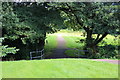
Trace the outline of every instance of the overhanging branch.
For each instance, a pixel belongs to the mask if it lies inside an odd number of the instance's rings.
[[[104,39],[108,34],[106,31],[95,43],[95,45],[96,45]]]
[[[100,35],[101,34],[97,34],[97,36],[94,42],[95,42],[99,39]]]
[[[77,22],[81,27],[82,25],[85,31],[87,31],[87,27],[83,26],[82,22],[83,21],[80,21],[76,14],[75,14],[73,9],[66,3],[67,7],[68,5],[69,11],[70,12],[74,15],[74,16]]]

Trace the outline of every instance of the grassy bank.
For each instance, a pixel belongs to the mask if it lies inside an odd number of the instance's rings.
[[[84,39],[84,37],[76,36],[63,36],[64,40],[65,38],[66,43],[66,47],[71,48],[77,48],[82,49],[84,45],[84,43],[80,43],[80,39]]]
[[[46,60],[40,60],[24,61],[25,60],[21,61],[16,61],[2,62],[2,72],[3,76],[1,77],[6,78],[117,78],[118,76],[118,65],[116,64],[112,64],[104,62],[99,62],[86,59],[48,59]]]
[[[52,52],[57,46],[57,36],[54,34],[47,34],[47,37],[45,41],[45,47],[44,45],[45,53],[46,57],[52,54]]]
[[[118,44],[118,41],[120,36],[114,37],[116,36],[111,35],[107,35],[103,40],[104,41],[102,41],[98,44],[99,48],[99,50],[100,56],[97,57],[102,58],[107,58],[114,59],[119,56],[118,53],[118,47],[116,46],[120,46],[120,44]],[[68,29],[67,31],[63,30],[63,31],[58,32],[58,34],[61,34],[65,40],[66,42],[66,47],[69,48],[78,48],[79,50],[83,50],[83,48],[85,44],[85,41],[84,43],[86,37],[84,37],[82,32],[78,32],[72,31],[70,32]],[[73,54],[77,52],[78,53],[78,51],[74,50],[68,50],[64,53],[67,55],[71,57],[80,57],[75,54]],[[95,39],[97,35],[95,34],[93,36]],[[83,55],[83,52],[81,52],[78,54]],[[84,41],[82,42],[79,40],[83,39]]]

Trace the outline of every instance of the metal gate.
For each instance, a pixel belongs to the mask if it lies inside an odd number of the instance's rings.
[[[38,50],[30,52],[30,60],[34,59],[35,58],[39,58],[43,59],[44,53],[44,49],[40,50]]]

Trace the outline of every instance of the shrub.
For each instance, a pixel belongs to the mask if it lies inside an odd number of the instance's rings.
[[[101,46],[98,48],[99,52],[99,58],[114,58],[114,59],[118,58],[119,54],[118,56],[118,47],[120,46],[110,45],[104,45],[106,46]]]
[[[17,47],[8,47],[8,45],[3,45],[1,46],[0,47],[0,57],[4,57],[11,53],[12,54],[14,54],[18,51],[20,50],[15,48]],[[0,46],[2,42],[4,38],[0,38]]]
[[[20,49],[16,49],[16,47],[8,47],[8,45],[4,45],[6,46],[1,46],[1,53],[3,54],[0,54],[0,57],[4,57],[11,53],[14,54]]]
[[[80,58],[85,57],[84,51],[80,51],[79,49],[72,50],[71,48],[71,50],[67,50],[65,51],[65,55],[67,55],[67,56],[76,58],[80,57],[82,57]]]

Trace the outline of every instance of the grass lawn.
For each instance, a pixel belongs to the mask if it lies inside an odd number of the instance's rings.
[[[2,77],[5,78],[118,78],[118,65],[116,64],[112,64],[104,62],[99,62],[86,59],[49,59],[45,60],[40,60],[24,61],[26,60],[20,61],[16,61],[2,62]]]
[[[81,32],[78,36],[78,34],[72,35],[70,35],[71,33],[70,34],[69,32],[69,36],[67,36],[63,34],[63,37],[66,41],[67,42],[66,45],[68,48],[82,48],[83,47],[85,43],[83,42],[84,43],[78,42],[80,43],[76,42],[79,41],[81,39],[85,39],[85,37],[81,36],[80,37]],[[115,39],[115,37],[111,35],[107,35],[107,37],[102,40],[106,42],[106,43],[101,42],[100,44],[99,42],[99,46],[104,46],[105,44],[110,45],[108,44],[115,45],[120,45],[120,44],[118,44],[119,37],[116,37]],[[68,34],[67,33],[67,35],[68,35]],[[74,45],[73,46],[73,44],[74,44]]]
[[[69,50],[66,50],[64,54],[70,57],[75,57],[73,58],[78,57],[76,58],[80,57],[84,57],[85,53],[83,51],[75,50],[71,50],[73,49]]]
[[[78,42],[80,39],[84,39],[84,37],[80,37],[80,36],[63,36],[64,39],[65,39],[66,42],[66,47],[68,47],[68,48],[79,48],[79,49],[82,49],[84,45],[84,43],[80,43]],[[78,42],[78,43],[77,42]]]
[[[44,50],[45,48],[45,55],[48,56],[51,54],[52,54],[52,52],[57,46],[57,36],[53,34],[47,34],[46,42],[45,45]]]
[[[80,39],[84,39],[86,38],[81,35],[83,35],[82,32],[76,31],[64,30],[60,30],[62,31],[58,31],[57,33],[52,34],[48,34],[46,39],[48,42],[49,43],[45,45],[45,49],[49,51],[50,50],[56,48],[57,44],[57,35],[61,34],[65,40],[66,42],[66,47],[71,48],[77,48],[82,49],[85,43],[83,42],[84,43],[80,42],[79,43]],[[120,37],[119,35],[116,39],[115,37],[111,35],[107,35],[107,37],[103,40],[107,43],[105,44],[118,45],[119,45],[118,42],[119,39],[118,38]],[[99,46],[103,46],[104,44],[102,41],[99,45]],[[95,37],[96,37],[96,33],[95,35],[92,36]]]
[[[85,39],[85,37],[81,35],[84,35],[80,32],[78,32],[70,31],[72,32],[63,30],[57,33],[62,34],[64,39],[65,39],[66,43],[66,47],[69,48],[78,48],[79,50],[83,50],[83,48],[85,44],[86,43],[82,42],[84,43],[80,42],[80,39]],[[108,45],[119,46],[120,44],[118,44],[118,41],[120,36],[116,37],[115,37],[111,35],[107,35],[106,38],[102,39],[104,40],[97,45],[101,46]],[[76,50],[68,50],[64,52],[66,53],[65,54],[71,57],[79,57],[73,53],[77,53],[76,52],[78,53]],[[83,52],[81,52],[78,54],[83,55]],[[95,34],[92,36],[96,38],[96,34]],[[62,32],[64,33],[61,33]]]
[[[98,45],[103,46],[106,44],[117,45],[117,46],[120,45],[119,43],[118,45],[118,42],[120,35],[117,37],[115,37],[111,35],[107,35],[106,38],[103,39],[103,41],[107,42],[105,44],[103,43],[102,45],[102,42]]]

